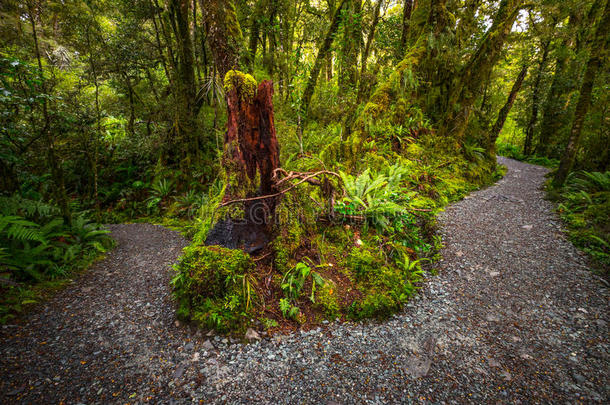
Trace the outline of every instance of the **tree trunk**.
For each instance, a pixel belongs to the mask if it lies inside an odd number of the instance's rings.
[[[181,167],[188,174],[192,163],[196,162],[199,155],[199,148],[197,136],[197,127],[195,119],[198,112],[196,105],[196,98],[197,92],[195,79],[193,45],[191,36],[189,20],[190,14],[190,0],[172,0],[173,15],[176,23],[175,34],[177,42],[177,54],[178,58],[177,75],[177,116],[176,131],[183,147]]]
[[[208,42],[210,46],[220,77],[224,78],[228,71],[239,67],[239,50],[241,46],[242,39],[242,32],[237,18],[233,0],[199,0],[204,19],[209,28]]]
[[[72,219],[65,186],[63,170],[55,152],[55,141],[50,127],[51,123],[50,116],[48,110],[48,102],[46,97],[42,97],[43,114],[45,122],[42,129],[47,145],[47,160],[51,169],[51,174],[55,187],[54,194],[62,214],[63,219],[68,226],[72,226]],[[28,13],[31,26],[39,72],[39,78],[42,88],[42,93],[46,93],[46,89],[41,56],[38,39],[35,17],[35,7],[33,2],[28,2]]]
[[[372,42],[375,35],[375,30],[380,18],[380,10],[384,0],[378,0],[376,6],[374,10],[373,20],[368,34],[367,39],[364,50],[362,54],[361,61],[361,68],[359,77],[360,79],[358,89],[358,104],[364,100],[365,94],[364,87],[365,89],[365,82],[369,82],[364,79],[366,71],[367,66],[367,62],[370,52]],[[406,0],[411,1],[413,0]]]
[[[357,62],[359,52],[362,41],[362,33],[361,16],[362,0],[347,0],[345,8],[343,27],[342,49],[339,55],[340,59],[338,84],[338,97],[343,98],[349,93],[355,90],[358,77]]]
[[[532,96],[532,111],[526,129],[526,133],[523,153],[528,157],[531,153],[531,147],[538,115],[540,93],[540,86],[543,73],[548,55],[550,39],[542,43],[542,53],[536,77],[533,85]]]
[[[404,0],[403,8],[402,23],[402,27],[400,43],[399,50],[399,60],[403,59],[405,54],[407,44],[407,40],[409,32],[409,25],[414,4],[414,0]],[[381,0],[378,1],[381,3]]]
[[[93,189],[93,197],[97,219],[100,220],[100,208],[98,192],[98,166],[99,144],[102,137],[101,122],[101,113],[99,99],[99,86],[97,74],[96,64],[94,60],[89,27],[86,30],[86,35],[90,67],[95,90],[95,100],[96,126],[95,137],[93,141],[93,155],[91,160],[91,164]]]
[[[319,50],[312,69],[309,76],[301,101],[301,111],[305,119],[306,118],[311,98],[314,92],[318,77],[327,55],[329,52],[340,22],[341,12],[347,0],[342,0],[335,12],[329,27],[322,43],[318,48]],[[302,129],[302,123],[301,125],[301,131]]]
[[[251,25],[249,41],[249,45],[246,63],[246,65],[251,73],[253,71],[256,53],[257,48],[260,35],[260,19],[263,14],[263,2],[266,0],[258,0],[255,7],[254,11],[251,17]]]
[[[572,90],[576,90],[576,83],[573,77],[570,77],[568,64],[569,60],[569,54],[568,49],[572,48],[575,42],[572,35],[568,35],[562,42],[559,48],[559,56],[556,61],[556,65],[551,86],[548,93],[544,104],[539,138],[534,152],[539,155],[546,156],[550,153],[549,146],[552,142],[553,137],[567,124],[565,121],[565,112],[567,104],[567,96]],[[568,27],[575,27],[579,25],[580,21],[576,13],[572,13],[569,18]]]
[[[568,143],[564,152],[558,169],[553,180],[553,186],[558,187],[563,185],[574,164],[580,141],[582,132],[582,128],[590,105],[595,78],[598,70],[607,57],[606,53],[608,42],[608,30],[610,30],[610,14],[608,11],[608,1],[606,3],[603,14],[602,19],[597,27],[593,45],[589,59],[587,63],[585,72],[576,109]]]
[[[519,12],[523,0],[502,0],[489,30],[486,34],[477,50],[465,67],[459,80],[455,81],[456,85],[449,92],[448,104],[449,108],[439,127],[439,133],[445,137],[449,137],[458,142],[463,140],[473,105],[480,91],[484,79],[495,65],[498,60],[505,41]]]
[[[498,136],[501,131],[503,127],[507,117],[512,107],[517,95],[527,74],[528,66],[524,65],[521,70],[517,78],[512,87],[507,100],[505,104],[499,112],[497,119],[492,128],[490,134],[490,148],[488,149],[492,150],[494,146]]]

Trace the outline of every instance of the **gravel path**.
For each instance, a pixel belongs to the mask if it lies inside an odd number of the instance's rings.
[[[510,171],[497,185],[475,193],[447,209],[442,217],[445,245],[439,275],[432,278],[402,313],[384,323],[344,324],[243,345],[176,326],[169,292],[167,266],[176,259],[186,242],[175,233],[152,225],[120,225],[111,227],[119,246],[108,258],[29,318],[27,324],[0,329],[0,402],[72,403],[189,402],[196,398],[205,402],[321,403],[334,404],[404,402],[512,402],[517,403],[560,402],[610,402],[609,290],[586,269],[583,256],[565,239],[551,205],[539,190],[546,169],[501,158]]]

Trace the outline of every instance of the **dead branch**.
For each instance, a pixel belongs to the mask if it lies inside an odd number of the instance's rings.
[[[287,179],[301,178],[302,180],[285,189],[279,192],[272,194],[255,197],[238,199],[233,200],[222,203],[219,207],[222,207],[241,202],[248,202],[252,201],[268,199],[276,197],[282,195],[291,190],[295,188],[299,185],[312,179],[319,175],[326,174],[333,175],[339,178],[341,177],[338,174],[330,171],[322,170],[324,171],[319,171],[312,174],[302,173],[289,172],[285,178],[277,182],[276,185],[280,184]],[[279,168],[274,170],[274,179],[277,172],[282,172],[287,173],[284,169]]]

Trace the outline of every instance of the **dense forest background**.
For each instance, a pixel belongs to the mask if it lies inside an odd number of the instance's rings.
[[[446,204],[499,177],[495,153],[554,167],[549,195],[560,200],[560,211],[571,227],[573,239],[605,266],[609,264],[608,218],[610,214],[610,138],[608,122],[608,6],[605,0],[528,1],[434,0],[184,0],[4,1],[0,7],[0,191],[2,202],[0,229],[3,290],[20,290],[15,306],[35,300],[23,299],[23,283],[56,279],[87,263],[111,245],[99,224],[143,219],[176,226],[194,239],[183,266],[235,257],[221,272],[238,276],[268,302],[278,301],[283,317],[301,323],[315,318],[316,309],[332,317],[346,313],[354,318],[387,314],[404,302],[419,279],[421,261],[431,259],[440,242],[433,235],[435,213]],[[253,306],[267,325],[282,321],[268,305],[251,304],[250,288],[237,291],[222,283],[201,303],[187,292],[195,283],[179,274],[174,281],[183,315],[226,330],[248,318]],[[277,194],[265,210],[261,260],[202,247],[221,217],[252,221],[248,199]],[[259,274],[276,271],[275,287],[261,287]],[[254,133],[250,147],[268,155],[252,157],[241,137]],[[277,142],[277,147],[261,148],[266,135]],[[239,317],[227,309],[243,308]],[[269,155],[273,167],[263,167]]]

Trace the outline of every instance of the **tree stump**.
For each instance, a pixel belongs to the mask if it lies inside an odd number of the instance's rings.
[[[223,168],[226,172],[226,189],[222,202],[274,194],[276,191],[273,178],[274,170],[280,166],[279,149],[275,130],[272,98],[273,92],[273,83],[267,79],[258,85],[252,76],[235,70],[231,70],[225,75],[224,84],[227,106],[227,129],[224,142]],[[249,252],[260,250],[270,239],[271,228],[278,197],[243,202],[243,217],[238,217],[234,211],[226,212],[230,218],[220,221],[209,234],[205,244],[216,244],[232,248],[239,247]]]

